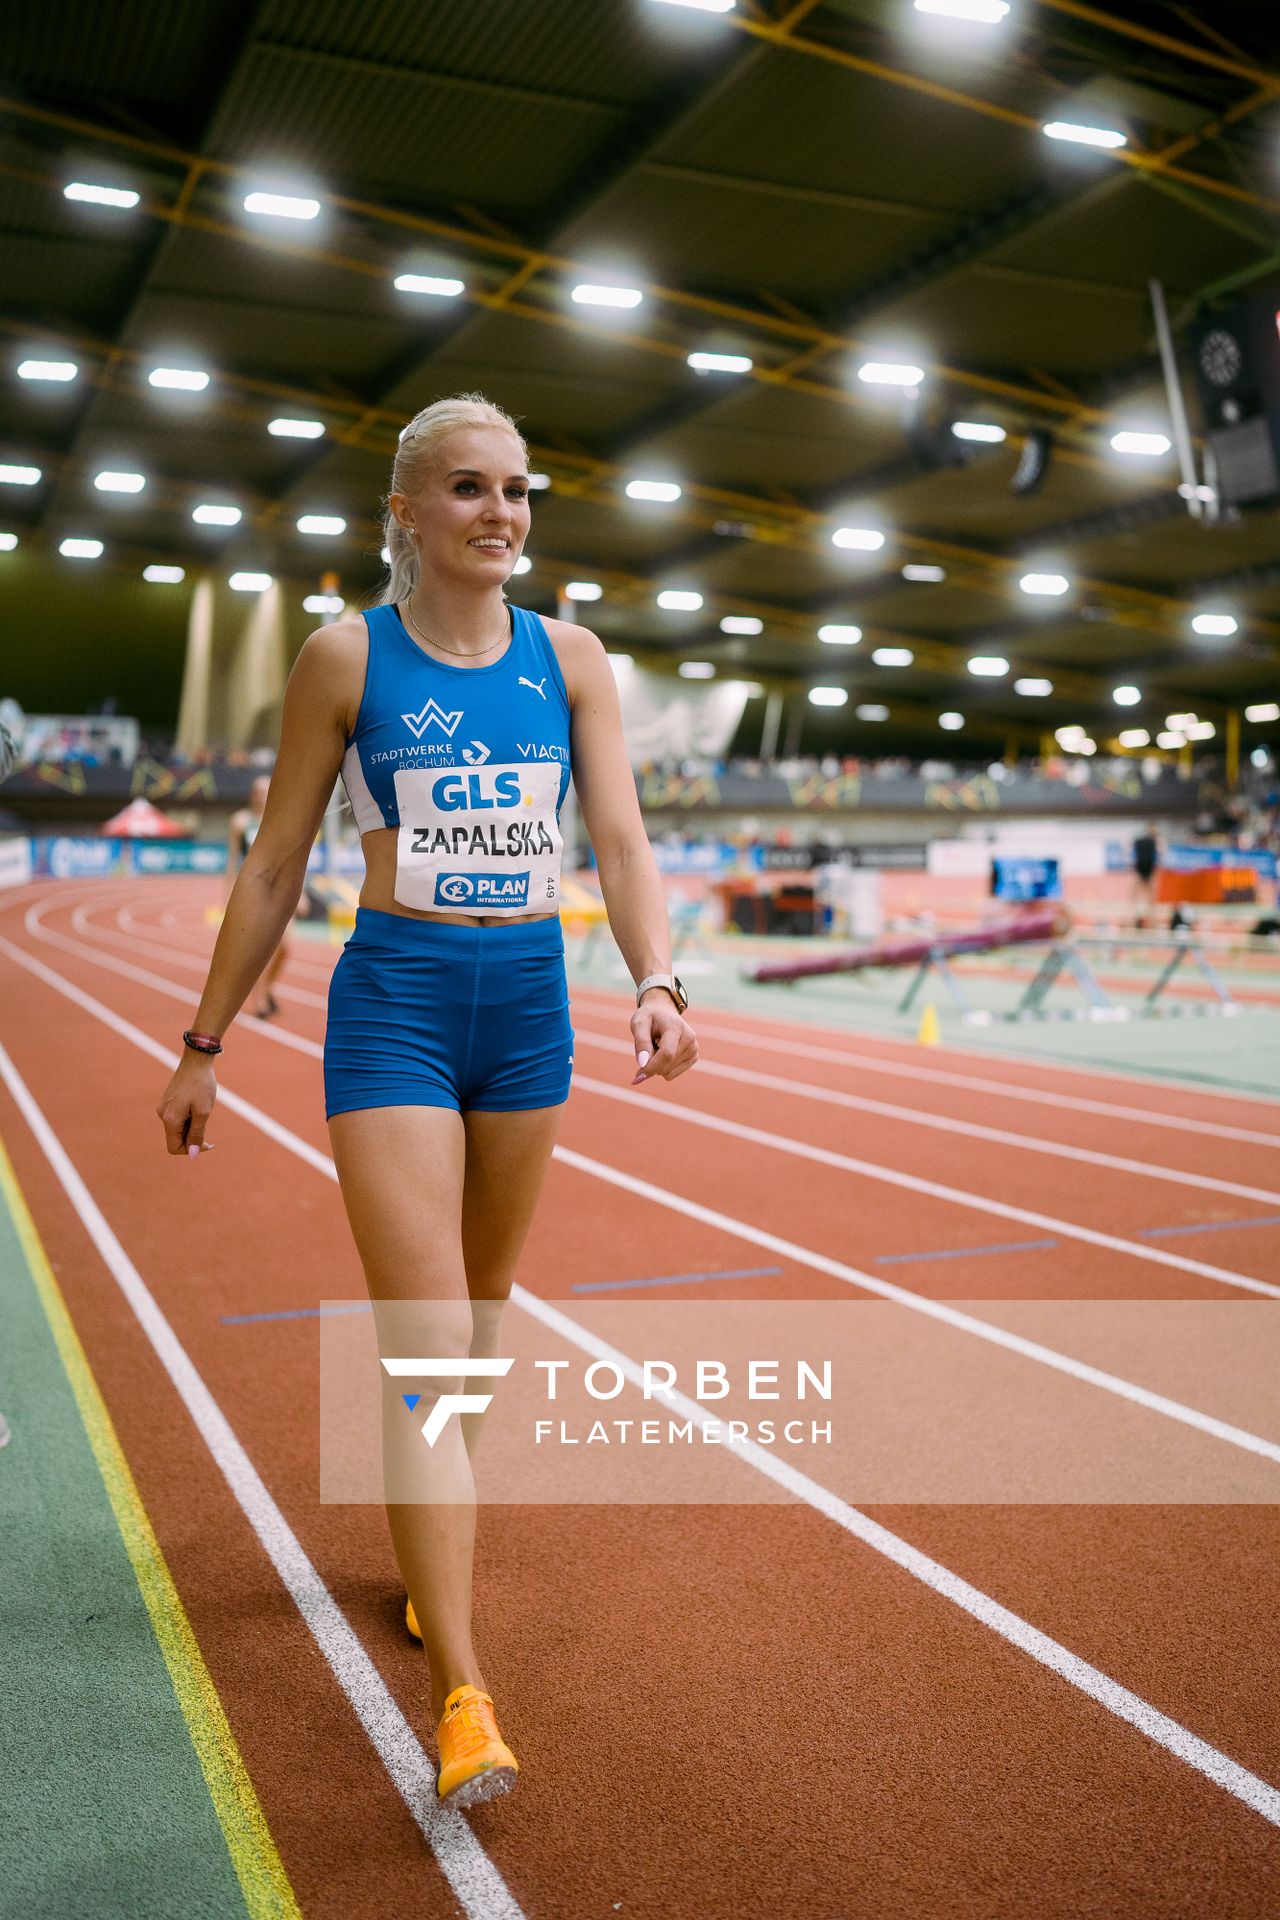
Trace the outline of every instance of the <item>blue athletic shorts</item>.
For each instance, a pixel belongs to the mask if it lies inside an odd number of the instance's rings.
[[[560,918],[492,925],[434,922],[362,907],[330,980],[324,1055],[326,1116],[356,1109],[403,1105],[443,1106],[459,1110],[512,1111],[560,1105],[569,1096],[573,1043]]]

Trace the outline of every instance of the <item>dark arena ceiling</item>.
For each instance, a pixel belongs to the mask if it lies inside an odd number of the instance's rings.
[[[175,706],[190,576],[202,566],[274,573],[300,607],[331,568],[348,603],[373,595],[380,575],[378,511],[399,426],[434,397],[477,388],[519,417],[541,476],[520,601],[551,613],[566,581],[596,581],[604,594],[580,612],[609,645],[649,664],[707,661],[719,674],[802,693],[817,683],[847,688],[849,704],[806,720],[805,746],[863,753],[958,751],[937,716],[958,709],[976,753],[1080,722],[1101,740],[1190,708],[1209,717],[1274,699],[1280,682],[1280,521],[1274,508],[1193,519],[1176,457],[1117,453],[1115,433],[1171,431],[1148,282],[1161,282],[1178,341],[1196,316],[1280,276],[1280,9],[1246,0],[1094,7],[1074,0],[1015,0],[999,23],[947,21],[905,0],[740,0],[718,13],[666,0],[120,0],[110,6],[10,0],[0,44],[4,376],[0,463],[41,470],[37,485],[0,485],[0,527],[18,536],[0,578],[75,579],[81,615],[44,634],[19,592],[28,644],[84,646],[87,579],[107,633],[145,599],[155,682]],[[1037,492],[1009,491],[1029,434],[1052,433],[1054,454]],[[902,387],[870,384],[858,370],[879,363],[922,369],[908,435]],[[1128,144],[1108,151],[1044,136],[1054,121],[1123,131]],[[318,201],[307,220],[246,210],[255,191]],[[209,372],[204,392],[158,391],[148,380],[157,365]],[[629,309],[575,302],[579,283],[634,289]],[[137,194],[129,208],[65,198],[71,181]],[[673,504],[627,498],[632,479],[678,483]],[[32,357],[76,366],[71,381],[17,378]],[[239,506],[234,529],[193,524],[199,502]],[[1197,636],[1190,623],[1207,609],[1236,618],[1230,637]],[[96,567],[60,556],[66,536],[103,540]],[[184,566],[186,586],[140,588],[143,567]],[[134,495],[96,490],[101,470],[146,476]],[[297,531],[304,515],[338,516],[346,530],[330,538]],[[741,356],[747,369],[697,372],[690,353]],[[462,284],[456,294],[396,289],[405,274]],[[1021,591],[1026,573],[1064,575],[1057,598]],[[278,418],[320,423],[312,440],[269,433]],[[699,611],[664,612],[658,593],[700,593]],[[884,536],[873,549],[832,544],[839,527]],[[857,646],[821,643],[821,625],[862,628]],[[974,678],[973,654],[1007,659],[1003,678]],[[959,440],[955,422],[1004,431],[1001,442]],[[1128,713],[1113,702],[1117,684],[1140,690]]]

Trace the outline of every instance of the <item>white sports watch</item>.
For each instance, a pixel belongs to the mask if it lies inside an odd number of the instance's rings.
[[[675,1004],[678,1012],[683,1014],[688,1004],[688,996],[679,978],[671,973],[656,973],[648,976],[638,983],[636,990],[636,1001],[639,1006],[646,991],[655,987],[661,987],[669,993]]]

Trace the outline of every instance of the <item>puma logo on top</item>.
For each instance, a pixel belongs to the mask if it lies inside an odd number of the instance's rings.
[[[462,710],[446,713],[432,697],[418,714],[403,713],[401,717],[417,739],[421,739],[424,733],[431,724],[438,724],[447,736],[452,737],[458,723],[462,717]]]
[[[544,691],[546,675],[543,679],[536,683],[520,675],[517,684],[528,687],[535,691],[545,700],[546,696]]]

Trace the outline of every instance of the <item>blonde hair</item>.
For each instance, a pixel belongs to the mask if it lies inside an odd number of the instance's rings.
[[[389,504],[390,493],[410,493],[422,479],[438,441],[460,428],[494,426],[509,430],[519,440],[526,462],[529,451],[512,417],[480,393],[466,393],[439,399],[417,413],[403,430],[393,465],[383,521],[385,544],[389,556],[388,579],[377,604],[394,604],[409,598],[418,581],[418,552],[411,535],[399,522]]]

